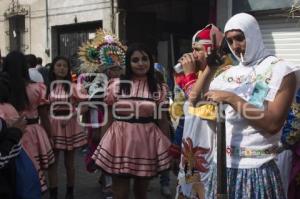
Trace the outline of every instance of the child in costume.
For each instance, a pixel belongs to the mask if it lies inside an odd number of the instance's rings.
[[[74,199],[75,170],[74,163],[75,149],[84,146],[87,142],[87,137],[85,132],[84,132],[77,119],[84,109],[78,110],[77,109],[78,104],[88,98],[85,89],[79,84],[72,83],[71,76],[71,67],[68,59],[64,57],[57,57],[53,59],[49,72],[50,87],[48,89],[48,97],[50,104],[50,120],[52,129],[51,132],[51,140],[53,144],[54,153],[56,158],[54,165],[50,168],[48,173],[50,186],[50,198],[53,199],[57,198],[57,186],[58,176],[57,172],[58,168],[59,152],[63,151],[65,166],[67,177],[66,199]]]
[[[285,197],[278,168],[274,160],[277,155],[281,134],[280,132],[286,118],[290,106],[293,100],[296,89],[299,85],[299,73],[300,67],[289,63],[279,59],[266,50],[263,43],[262,37],[258,23],[254,17],[245,13],[239,13],[230,18],[225,26],[225,36],[230,48],[232,52],[239,61],[238,65],[230,68],[219,75],[211,82],[209,90],[204,96],[209,100],[225,104],[226,146],[227,184],[228,198],[237,199],[243,198],[264,199],[284,199]],[[206,195],[207,198],[217,198],[216,191],[217,187],[216,166],[216,159],[214,158],[208,191]]]
[[[35,83],[30,80],[26,64],[25,56],[21,52],[14,51],[9,53],[5,59],[3,65],[3,71],[9,75],[11,89],[10,102],[16,109],[18,113],[26,118],[27,123],[24,134],[21,140],[23,148],[32,161],[38,172],[41,184],[41,192],[46,191],[47,187],[44,173],[55,160],[52,148],[49,139],[51,129],[48,116],[48,111],[47,106],[48,102],[46,98],[46,86],[42,83]]]
[[[113,177],[113,197],[117,199],[129,197],[130,178],[134,180],[134,192],[135,198],[147,198],[147,187],[151,177],[155,176],[160,172],[169,169],[171,159],[168,154],[168,150],[170,143],[168,136],[169,128],[166,112],[160,112],[160,116],[156,115],[158,108],[168,106],[167,96],[167,86],[156,81],[154,74],[153,58],[147,48],[139,44],[133,44],[128,49],[126,53],[126,68],[125,75],[119,79],[112,79],[109,83],[106,96],[104,101],[108,104],[108,123],[101,129],[104,134],[93,156],[95,163]]]
[[[80,69],[82,73],[80,78],[84,87],[88,90],[90,103],[89,111],[88,126],[89,135],[88,136],[88,152],[85,158],[86,167],[89,172],[93,172],[97,168],[93,159],[92,156],[98,145],[101,139],[100,132],[103,120],[104,109],[96,103],[98,102],[103,102],[104,94],[109,80],[113,78],[118,78],[123,72],[125,65],[125,52],[127,47],[121,44],[117,37],[111,33],[103,30],[98,30],[94,39],[88,42],[81,47],[79,51],[79,57],[83,63],[81,65]],[[111,193],[112,180],[110,176],[104,172],[102,172],[99,181],[102,185],[102,192],[108,197]]]
[[[205,193],[205,189],[208,183],[208,179],[210,175],[210,168],[214,151],[215,151],[215,122],[216,114],[214,105],[203,103],[203,94],[208,88],[210,82],[231,64],[231,62],[226,55],[222,61],[217,53],[222,44],[223,34],[216,26],[210,24],[196,33],[193,38],[192,46],[193,50],[192,54],[185,55],[178,61],[182,64],[185,75],[181,81],[181,86],[184,90],[188,100],[184,105],[185,118],[182,145],[182,151],[179,174],[178,177],[177,198],[204,198]]]

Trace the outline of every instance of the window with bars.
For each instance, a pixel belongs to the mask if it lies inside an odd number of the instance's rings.
[[[25,15],[13,15],[15,16],[10,16],[8,20],[9,20],[9,50],[11,51],[15,50],[22,51],[22,47],[24,44],[23,37],[25,30]]]

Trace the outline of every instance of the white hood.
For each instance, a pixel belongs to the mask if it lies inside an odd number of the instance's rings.
[[[235,56],[241,63],[241,64],[245,66],[250,65],[254,65],[259,61],[264,58],[271,55],[265,48],[264,44],[263,43],[261,32],[258,23],[254,17],[248,14],[244,13],[239,13],[230,18],[226,24],[225,27],[224,31],[225,33],[231,30],[240,30],[244,33],[246,40],[246,48],[244,56],[244,62],[241,62],[240,58],[236,55],[232,49],[230,48],[232,52]]]

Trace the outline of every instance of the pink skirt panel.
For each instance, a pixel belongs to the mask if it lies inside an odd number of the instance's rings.
[[[49,166],[55,162],[55,157],[48,137],[43,127],[38,124],[33,124],[31,125],[27,125],[26,128],[25,132],[21,139],[22,145],[28,156],[29,156],[38,172],[40,180],[42,191],[44,191],[47,189],[45,176],[44,174],[44,170],[46,170]]]
[[[52,132],[51,132],[54,145],[53,149],[64,150],[73,150],[76,148],[83,146],[88,143],[87,142],[87,135],[84,131],[82,127],[78,124],[77,120],[74,116],[68,122],[64,128],[61,124],[62,120],[51,119],[51,124]]]
[[[131,175],[142,177],[150,177],[155,176],[160,172],[169,168],[171,159],[168,153],[168,150],[171,144],[169,140],[154,123],[144,124],[134,124],[117,121],[113,123],[104,136],[92,157],[97,165],[107,172],[112,174]]]

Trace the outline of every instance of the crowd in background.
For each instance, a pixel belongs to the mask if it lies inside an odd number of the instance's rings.
[[[163,66],[156,61],[156,52],[151,52],[144,44],[136,43],[125,46],[112,34],[99,29],[95,38],[82,46],[78,53],[81,63],[80,68],[75,71],[66,57],[59,56],[43,67],[42,59],[32,54],[25,55],[17,51],[10,52],[1,60],[0,89],[0,198],[22,198],[39,199],[47,190],[51,199],[58,199],[58,172],[59,154],[64,153],[64,165],[67,176],[65,199],[74,199],[75,165],[75,150],[83,147],[87,149],[85,160],[87,173],[100,169],[99,183],[106,198],[124,199],[129,197],[130,189],[130,181],[133,181],[133,197],[146,199],[150,181],[159,174],[162,194],[167,197],[171,197],[170,184],[170,169],[177,177],[176,198],[189,198],[210,199],[217,198],[217,158],[216,119],[218,115],[218,104],[222,104],[225,114],[226,156],[227,193],[229,199],[295,199],[299,196],[300,163],[299,144],[300,138],[299,105],[300,101],[299,78],[300,66],[285,61],[268,52],[264,46],[258,23],[254,17],[248,14],[240,13],[229,19],[223,32],[213,24],[209,24],[195,33],[192,39],[192,51],[183,54],[175,68]],[[175,86],[166,84],[173,81]]]

